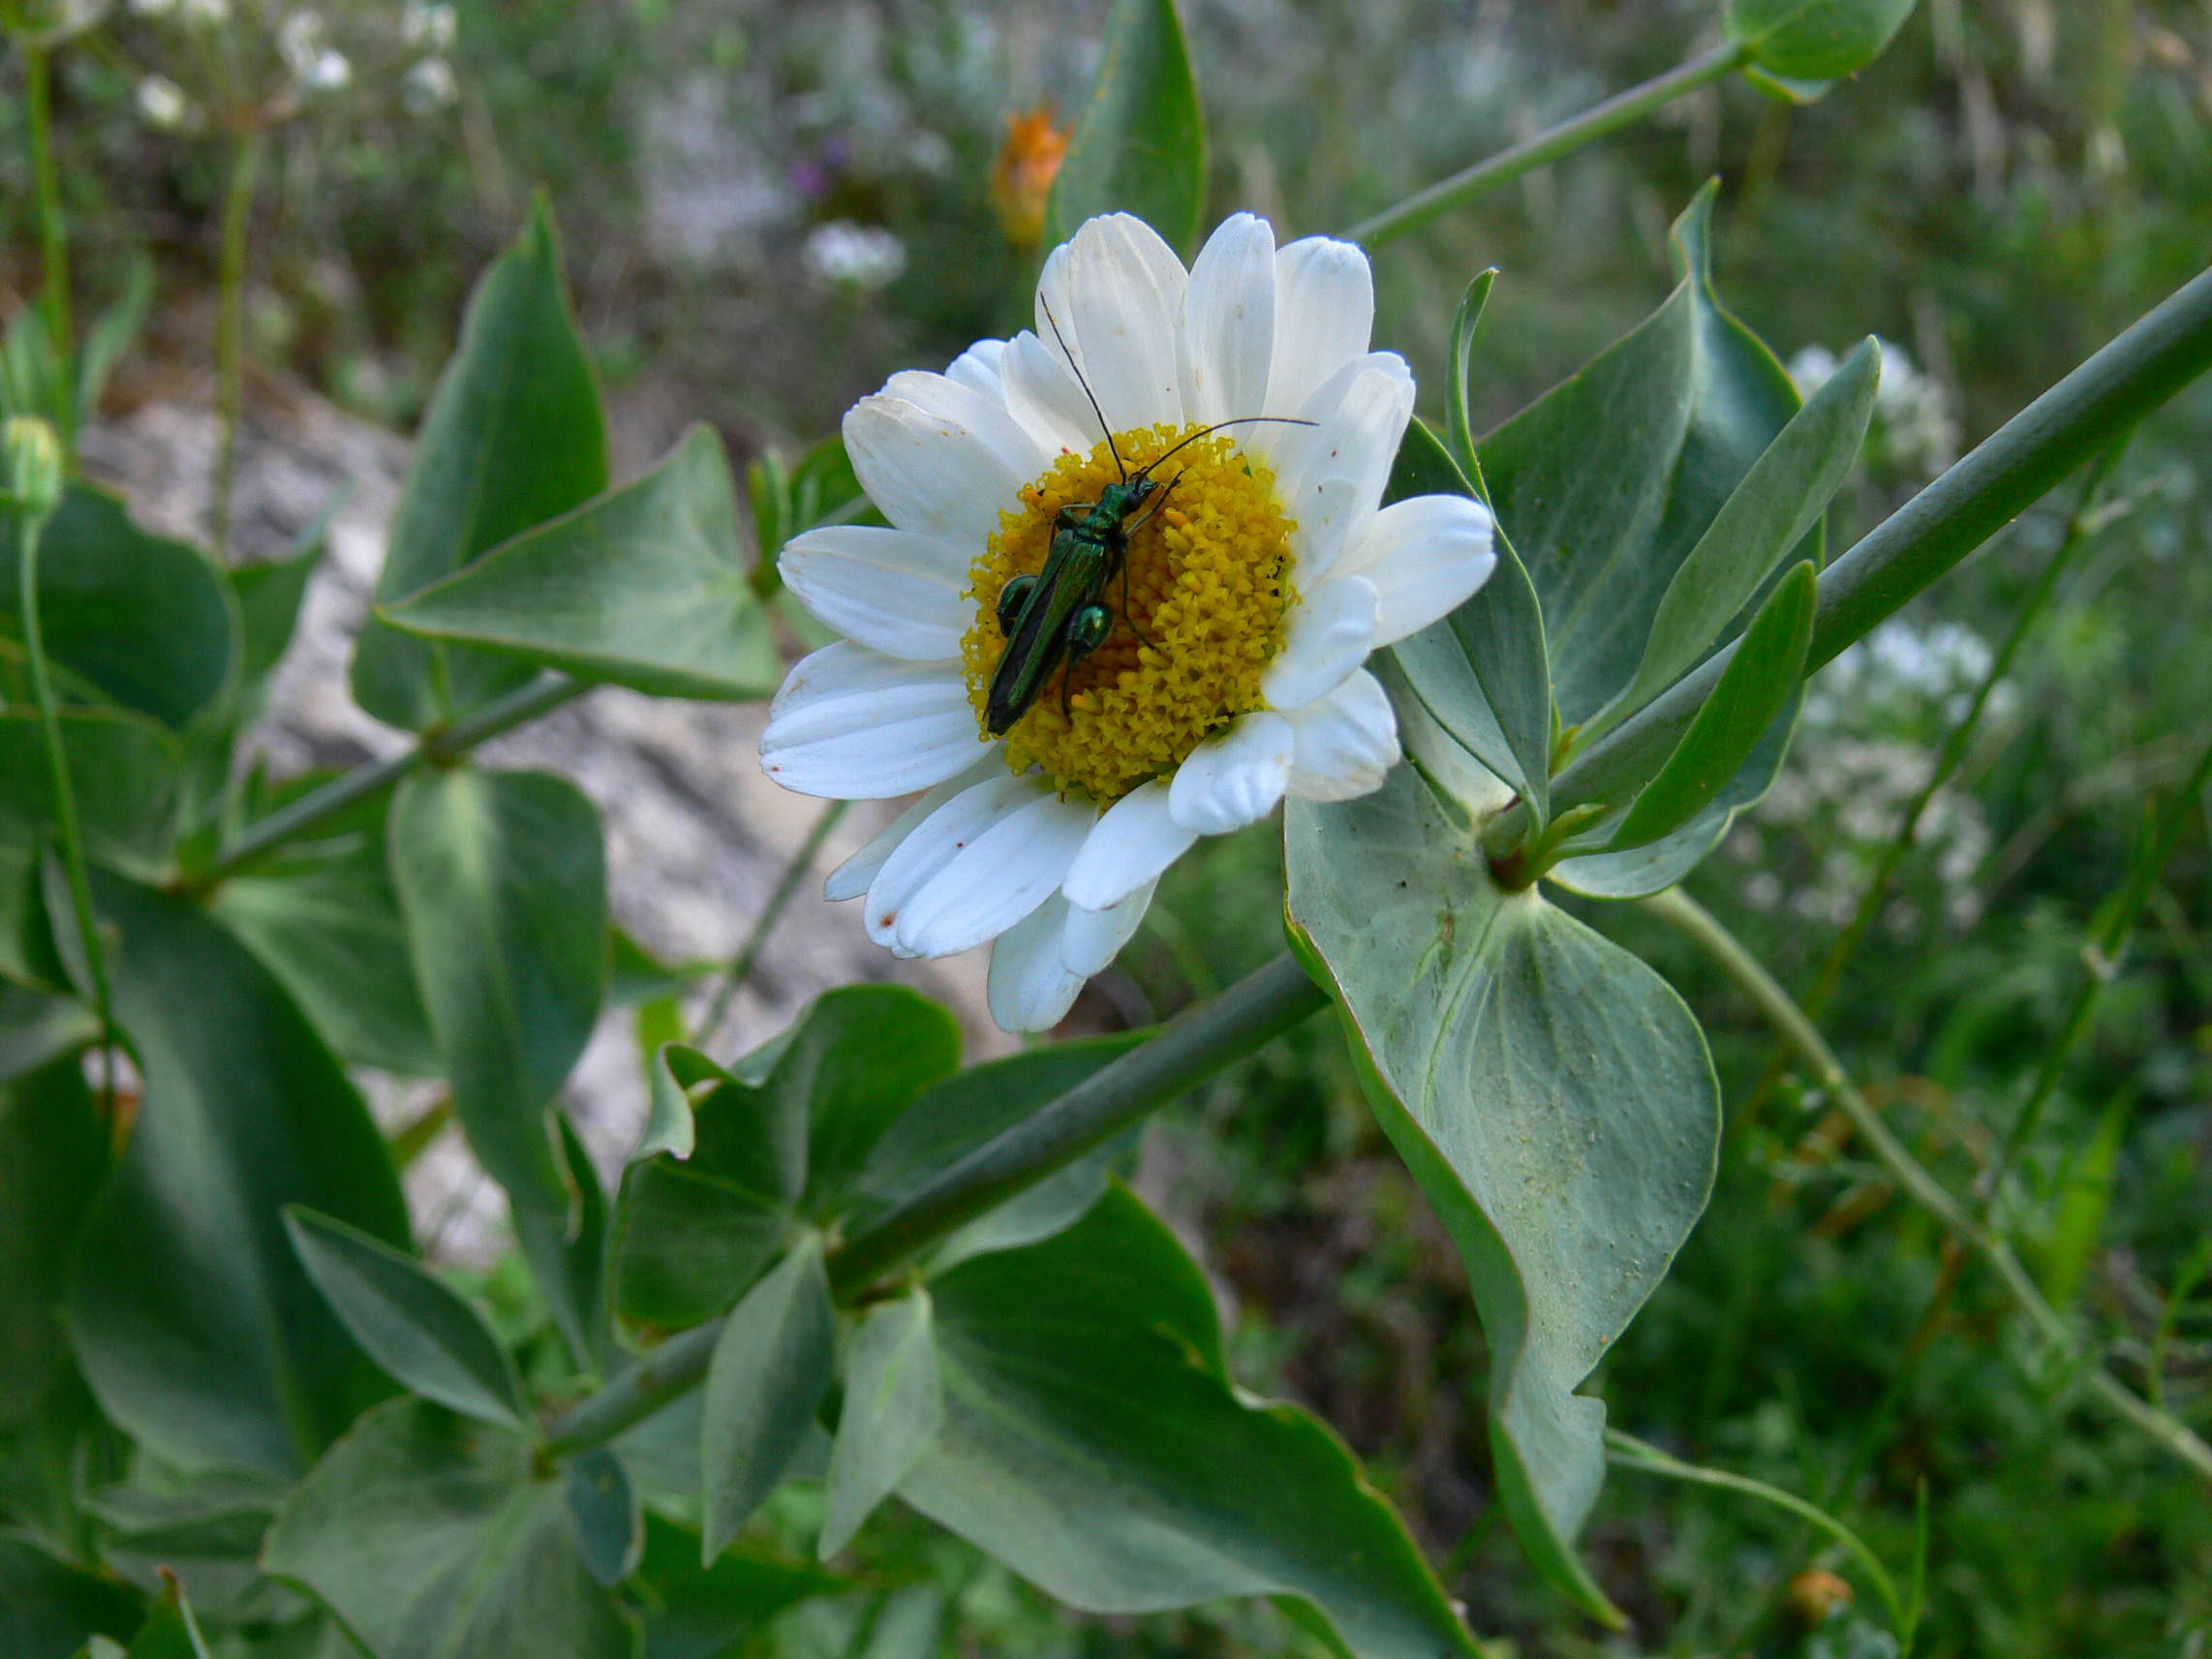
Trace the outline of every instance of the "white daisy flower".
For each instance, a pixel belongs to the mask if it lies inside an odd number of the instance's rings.
[[[1492,569],[1491,521],[1479,503],[1448,495],[1379,505],[1415,396],[1404,361],[1367,349],[1373,304],[1369,265],[1356,245],[1316,237],[1277,249],[1266,221],[1241,213],[1218,228],[1188,271],[1153,230],[1126,214],[1091,220],[1047,260],[1038,284],[1036,331],[976,344],[941,374],[902,372],[846,415],[844,437],[860,481],[893,528],[823,527],[792,539],[779,566],[794,595],[845,637],[796,663],[773,704],[761,746],[764,770],[786,788],[834,799],[923,797],[827,881],[831,899],[865,897],[869,934],[901,956],[941,957],[994,942],[988,992],[993,1015],[1009,1031],[1049,1029],[1135,932],[1162,872],[1202,835],[1229,833],[1268,814],[1284,796],[1338,801],[1375,789],[1400,754],[1393,708],[1364,659],[1460,605]],[[1129,477],[1153,485],[1121,524],[1127,554],[1097,589],[1093,650],[1067,649],[1017,719],[991,692],[1006,646],[1001,591],[1041,571],[1062,507],[1088,506]],[[1038,591],[1016,588],[1006,606],[1016,625]]]

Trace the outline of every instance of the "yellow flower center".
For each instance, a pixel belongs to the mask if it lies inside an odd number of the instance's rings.
[[[1063,793],[1078,792],[1103,807],[1178,766],[1204,738],[1240,714],[1264,707],[1259,685],[1294,598],[1286,571],[1290,522],[1275,500],[1273,474],[1224,434],[1193,442],[1165,464],[1157,491],[1122,523],[1126,558],[1089,598],[1106,606],[1114,622],[1103,644],[1049,674],[1031,706],[1004,734],[1004,755],[1015,774],[1038,765]],[[962,640],[968,685],[982,732],[990,684],[1007,644],[997,614],[1000,593],[1011,577],[1042,572],[1062,507],[1089,507],[1122,476],[1103,441],[1087,454],[1065,452],[1021,495],[1023,507],[1000,515],[1000,527],[970,568],[977,617]],[[1164,426],[1119,432],[1115,443],[1133,473],[1199,428]]]

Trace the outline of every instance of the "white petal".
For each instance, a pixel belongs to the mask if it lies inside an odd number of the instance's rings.
[[[1062,889],[1073,904],[1091,909],[1106,909],[1153,880],[1193,844],[1199,833],[1177,822],[1170,809],[1170,783],[1163,779],[1147,783],[1113,805],[1092,827],[1065,878]]]
[[[1295,578],[1303,584],[1318,583],[1349,546],[1357,545],[1376,512],[1413,408],[1414,390],[1409,369],[1395,353],[1376,352],[1344,366],[1302,406],[1301,415],[1317,423],[1311,428],[1282,428],[1274,458],[1278,492],[1296,525],[1291,537]]]
[[[845,799],[889,799],[928,787],[974,764],[983,746],[959,661],[920,662],[903,661],[842,640],[814,653],[794,665],[772,703],[760,746],[762,768],[773,780],[800,793]]]
[[[1060,944],[1067,906],[1055,897],[998,938],[993,946],[988,978],[988,1002],[995,1023],[1009,1032],[1046,1031],[1062,1020],[1086,982],[1086,975],[1069,971],[1061,962]]]
[[[1000,400],[1001,365],[1007,342],[988,339],[976,343],[953,361],[945,371],[946,377],[995,400]]]
[[[1272,226],[1254,214],[1239,213],[1222,222],[1194,261],[1184,300],[1181,340],[1184,419],[1205,425],[1266,412],[1275,327],[1275,249]]]
[[[1490,512],[1480,503],[1455,494],[1413,497],[1383,508],[1372,520],[1360,541],[1342,556],[1335,570],[1338,578],[1356,573],[1373,585],[1379,597],[1376,644],[1390,644],[1421,630],[1463,603],[1488,578],[1496,564]]]
[[[877,944],[894,945],[909,901],[983,834],[1042,793],[1046,785],[1037,778],[1001,773],[952,792],[911,827],[880,866],[868,888],[864,925]]]
[[[1025,330],[1013,339],[1001,363],[1003,390],[1009,413],[1049,450],[1087,453],[1106,435],[1056,343]]]
[[[1001,409],[993,417],[981,394],[941,377],[931,377],[975,415],[982,431],[946,410],[952,396],[937,396],[934,411],[896,395],[877,393],[862,399],[845,415],[843,428],[849,458],[869,499],[898,528],[933,537],[955,547],[980,549],[997,527],[999,512],[1019,506],[1018,491],[1042,470],[1033,439],[1007,440],[1019,430]]]
[[[1263,675],[1262,691],[1271,708],[1287,711],[1305,705],[1332,691],[1364,662],[1375,643],[1377,594],[1366,579],[1336,576],[1303,595],[1291,617],[1281,648]]]
[[[1181,764],[1170,785],[1170,809],[1177,823],[1202,834],[1222,834],[1257,820],[1273,809],[1286,789],[1292,755],[1292,730],[1281,715],[1263,712],[1239,717],[1225,731],[1206,740]]]
[[[1087,977],[1104,970],[1137,931],[1153,896],[1154,884],[1148,882],[1115,906],[1099,911],[1069,906],[1060,940],[1061,966],[1071,972]]]
[[[1007,413],[1002,397],[942,375],[911,370],[892,374],[879,394],[904,400],[930,415],[971,432],[1026,481],[1040,471],[1048,457],[1045,446]]]
[[[953,797],[994,775],[1007,775],[1002,757],[994,747],[977,764],[925,792],[859,850],[830,873],[824,881],[823,896],[829,902],[844,902],[864,895],[893,852],[919,824]]]
[[[1151,227],[1127,213],[1088,220],[1071,240],[1065,271],[1068,312],[1055,314],[1113,431],[1183,420],[1178,334],[1188,277],[1175,254]],[[1040,316],[1039,330],[1049,339],[1051,331]]]
[[[1400,753],[1394,709],[1380,682],[1363,669],[1347,678],[1334,692],[1288,717],[1295,738],[1288,792],[1301,799],[1324,801],[1350,799],[1380,787],[1389,769],[1398,762]]]
[[[1270,388],[1271,413],[1292,412],[1344,365],[1367,353],[1374,307],[1372,277],[1366,254],[1357,245],[1315,236],[1291,243],[1276,254],[1276,294]]]
[[[1059,888],[1095,815],[1091,806],[1042,791],[989,827],[942,866],[906,904],[896,924],[895,940],[902,948],[929,958],[957,954],[994,938],[1033,910]]]
[[[969,556],[936,538],[902,530],[845,524],[808,531],[784,545],[778,568],[786,585],[815,617],[857,642],[895,657],[925,661],[958,658],[962,634],[974,619],[974,607],[968,597]]]

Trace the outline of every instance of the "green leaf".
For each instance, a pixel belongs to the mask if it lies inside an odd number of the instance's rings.
[[[876,1144],[857,1183],[845,1225],[848,1231],[863,1227],[973,1152],[1145,1040],[1140,1031],[1042,1047],[968,1068],[934,1084],[895,1121]],[[935,1245],[927,1258],[939,1271],[975,1254],[1031,1244],[1075,1223],[1105,1191],[1114,1164],[1126,1152],[1126,1140],[1116,1140],[995,1209]]]
[[[108,1160],[106,1138],[77,1055],[73,1050],[0,1086],[0,1433],[24,1423],[68,1366],[68,1344],[57,1315],[61,1304],[69,1255],[97,1193]],[[0,1002],[0,1016],[16,1011],[12,998]]]
[[[603,1446],[580,1455],[569,1465],[566,1497],[588,1569],[600,1583],[611,1587],[629,1577],[638,1566],[644,1543],[642,1505],[619,1456]]]
[[[529,1408],[511,1360],[480,1314],[417,1260],[353,1228],[298,1205],[286,1208],[285,1219],[299,1257],[324,1298],[358,1343],[395,1380],[415,1393],[470,1417],[529,1429]]]
[[[607,1202],[592,1160],[566,1111],[555,1110],[566,1182],[576,1198],[573,1215],[558,1210],[519,1206],[510,1211],[518,1244],[575,1366],[586,1374],[602,1374],[617,1354],[606,1292],[608,1235]]]
[[[570,783],[548,774],[460,770],[417,774],[402,783],[392,802],[388,840],[393,874],[432,1029],[471,1149],[518,1206],[568,1214],[571,1201],[549,1131],[548,1106],[583,1051],[599,1013],[606,970],[603,850],[597,810]]]
[[[289,1484],[266,1476],[223,1468],[185,1478],[152,1468],[141,1459],[134,1484],[109,1487],[87,1495],[86,1506],[104,1524],[101,1546],[102,1562],[130,1582],[157,1595],[165,1586],[165,1574],[175,1575],[202,1617],[226,1624],[293,1618],[301,1610],[297,1596],[262,1576],[258,1561],[262,1539]]]
[[[768,1087],[807,1103],[809,1129],[803,1204],[808,1214],[825,1217],[844,1206],[884,1133],[909,1109],[923,1090],[954,1074],[960,1060],[959,1022],[946,1007],[904,987],[863,984],[821,995],[775,1046]]]
[[[1490,1351],[1490,1421],[1496,1472],[1507,1514],[1538,1567],[1595,1617],[1618,1619],[1571,1549],[1603,1480],[1602,1404],[1574,1393],[1657,1284],[1707,1198],[1718,1142],[1718,1092],[1701,1032],[1678,998],[1650,969],[1530,891],[1509,896],[1494,886],[1473,830],[1444,808],[1410,769],[1397,771],[1377,793],[1336,806],[1295,806],[1286,823],[1289,913],[1303,956],[1333,985],[1376,1115],[1452,1233],[1465,1261]]]
[[[1647,845],[1617,852],[1603,851],[1566,856],[1544,874],[1553,884],[1590,898],[1615,900],[1644,897],[1678,883],[1719,845],[1737,814],[1759,801],[1767,790],[1787,755],[1803,692],[1801,685],[1794,691],[1759,739],[1749,758],[1703,810],[1678,828]],[[1606,828],[1601,822],[1593,833],[1602,837]]]
[[[1795,79],[1829,79],[1857,72],[1877,58],[1913,10],[1915,0],[1728,0],[1723,24],[1729,40],[1744,47],[1757,67]]]
[[[1469,407],[1469,379],[1473,345],[1498,270],[1494,265],[1478,274],[1466,290],[1453,323],[1447,353],[1446,392],[1447,408],[1446,434],[1449,452],[1462,470],[1473,471],[1476,451]]]
[[[1605,723],[1613,723],[1640,708],[1698,662],[1762,588],[1784,556],[1811,531],[1859,455],[1873,410],[1880,370],[1879,347],[1870,338],[1822,385],[1750,469],[1673,577],[1658,606],[1638,670],[1629,687],[1608,711]]]
[[[638,1637],[629,1618],[590,1573],[570,1518],[562,1471],[538,1471],[529,1441],[517,1433],[462,1419],[425,1402],[403,1398],[379,1407],[333,1448],[280,1509],[262,1555],[266,1571],[302,1586],[338,1615],[373,1659],[465,1659],[505,1654],[542,1659],[633,1659]]]
[[[276,975],[335,1050],[350,1061],[415,1077],[435,1077],[443,1069],[420,992],[381,823],[374,832],[292,847],[222,882],[209,907]]]
[[[1029,1248],[972,1258],[932,1282],[945,1417],[935,1442],[898,1488],[902,1499],[989,1551],[1047,1592],[1087,1611],[1135,1613],[1231,1595],[1295,1595],[1325,1612],[1351,1649],[1372,1659],[1427,1659],[1476,1651],[1406,1532],[1339,1440],[1320,1422],[1287,1405],[1249,1405],[1224,1374],[1218,1319],[1204,1277],[1171,1233],[1124,1188],[1114,1186],[1080,1223]]]
[[[1456,611],[1391,649],[1406,683],[1443,729],[1529,804],[1537,822],[1546,819],[1554,719],[1543,614],[1527,573],[1500,525],[1493,530],[1497,565],[1481,589]],[[1471,483],[1418,417],[1408,425],[1386,495],[1392,502],[1424,493],[1454,493],[1480,498],[1482,488]]]
[[[326,551],[329,523],[337,506],[333,504],[289,552],[273,560],[232,568],[228,574],[238,604],[241,621],[240,687],[249,696],[261,689],[291,646],[306,591]]]
[[[836,1324],[818,1236],[809,1234],[796,1244],[781,1264],[761,1279],[730,1314],[716,1344],[704,1388],[701,1451],[705,1524],[702,1560],[710,1561],[721,1552],[783,1477],[799,1451],[835,1370]]]
[[[1749,625],[1718,683],[1662,769],[1638,797],[1605,849],[1615,852],[1650,844],[1684,824],[1712,804],[1749,759],[1760,741],[1801,686],[1818,597],[1814,566],[1802,561],[1777,585]]]
[[[127,1650],[127,1659],[211,1659],[197,1621],[176,1580],[169,1579],[164,1592]]]
[[[375,600],[387,605],[459,570],[498,544],[574,508],[608,487],[607,439],[590,354],[567,298],[550,213],[540,198],[521,234],[480,279],[469,304],[458,347],[433,396],[395,514]],[[354,697],[367,712],[394,725],[421,729],[463,714],[531,678],[531,669],[508,659],[423,644],[372,620],[363,627],[351,674]]]
[[[1206,139],[1195,78],[1174,0],[1116,0],[1107,20],[1097,78],[1082,110],[1047,201],[1046,241],[1063,243],[1088,218],[1120,210],[1134,213],[1187,254],[1197,239],[1205,205]]]
[[[236,661],[238,625],[223,578],[203,554],[186,542],[149,534],[134,524],[121,499],[92,485],[73,484],[43,533],[38,568],[41,621],[46,645],[55,663],[105,698],[179,730],[222,692]],[[21,639],[15,515],[0,507],[0,637],[13,653]]]
[[[111,1582],[71,1567],[26,1540],[0,1533],[0,1652],[12,1659],[74,1659],[91,1632],[126,1641],[139,1626],[143,1615],[138,1598]]]
[[[1548,633],[1552,684],[1562,720],[1572,726],[1587,721],[1630,682],[1663,597],[1688,553],[1798,407],[1795,387],[1769,352],[1721,306],[1711,285],[1708,238],[1712,191],[1708,186],[1675,224],[1673,240],[1683,280],[1657,312],[1572,377],[1517,415],[1481,443],[1480,456],[1495,510],[1534,584]],[[1818,543],[1800,550],[1817,561]]]
[[[927,1291],[918,1287],[906,1296],[871,1307],[859,1324],[845,1365],[844,1399],[829,1469],[827,1508],[817,1551],[825,1561],[843,1551],[878,1503],[895,1490],[937,1434],[944,1410]]]
[[[386,621],[412,633],[488,648],[592,681],[615,683],[656,695],[734,700],[765,697],[780,684],[783,668],[742,552],[733,485],[720,438],[697,425],[659,467],[633,482],[505,543],[453,575],[380,611]]]
[[[104,875],[94,881],[118,1022],[131,1040],[144,1083],[134,1133],[80,1246],[68,1304],[79,1365],[109,1416],[151,1452],[186,1469],[223,1462],[290,1477],[388,1386],[329,1312],[294,1257],[279,1214],[286,1203],[306,1203],[396,1245],[408,1239],[406,1213],[384,1142],[339,1064],[273,977],[215,922],[181,901]]]
[[[27,989],[0,980],[0,1085],[9,1085],[65,1056],[75,1056],[98,1037],[98,1020],[79,1000]]]
[[[852,1589],[852,1581],[810,1562],[783,1561],[729,1549],[702,1568],[697,1536],[650,1512],[646,1515],[644,1551],[637,1575],[652,1611],[646,1633],[646,1659],[726,1659],[745,1638],[761,1630],[779,1612],[799,1602]]]
[[[131,711],[71,706],[58,710],[58,723],[88,857],[142,878],[157,878],[167,866],[183,763],[183,746],[158,722]],[[0,844],[25,851],[53,839],[57,820],[42,725],[35,709],[0,708]]]

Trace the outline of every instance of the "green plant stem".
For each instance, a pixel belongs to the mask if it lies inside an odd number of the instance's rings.
[[[1421,226],[1452,208],[1563,157],[1696,90],[1737,71],[1748,60],[1745,47],[1731,42],[1700,55],[1660,76],[1600,103],[1533,137],[1422,190],[1341,232],[1345,238],[1372,247]]]
[[[1608,1429],[1603,1434],[1612,1461],[1617,1466],[1691,1484],[1705,1486],[1751,1495],[1799,1517],[1836,1541],[1865,1571],[1885,1604],[1900,1641],[1909,1640],[1910,1616],[1908,1606],[1880,1558],[1850,1527],[1821,1507],[1787,1490],[1746,1476],[1687,1462],[1617,1429]]]
[[[2108,446],[2212,364],[2212,269],[2201,273],[2046,391],[1835,561],[1822,575],[1808,671],[1826,663],[1931,584],[2080,465]],[[1736,653],[1733,642],[1582,753],[1552,781],[1552,813],[1594,800],[1623,804],[1662,767]],[[1517,803],[1493,817],[1483,839],[1493,854],[1518,846],[1529,829],[1527,810]]]
[[[2059,579],[2087,541],[2090,512],[2100,489],[2125,445],[2125,441],[2106,449],[2088,469],[2057,548],[2050,555],[1975,690],[1961,719],[1949,730],[1926,780],[1906,807],[1864,889],[1851,920],[1833,943],[1799,1005],[1806,1018],[1817,1022],[1877,916],[1895,874],[1916,844],[1920,824],[1935,797],[1962,764],[1990,699],[2054,593]],[[1787,1046],[1780,1043],[1730,1129],[1739,1135],[1757,1117],[1786,1066]]]
[[[264,138],[259,127],[249,127],[233,135],[222,218],[216,339],[217,351],[219,432],[210,536],[218,561],[230,561],[232,497],[245,391],[245,297],[251,214]]]
[[[697,1029],[699,1044],[706,1045],[724,1023],[737,995],[751,975],[768,939],[851,803],[837,799],[826,804],[805,840],[786,864],[778,884],[725,973],[707,1013]]]
[[[1810,1068],[1902,1190],[1959,1241],[1984,1258],[2005,1289],[2051,1347],[2077,1364],[2098,1399],[2212,1485],[2212,1448],[2177,1419],[2148,1403],[2085,1352],[2065,1319],[2050,1306],[2012,1251],[1912,1155],[1855,1086],[1823,1036],[1765,967],[1716,918],[1677,888],[1637,902],[1640,906],[1675,927],[1731,978]]]
[[[61,200],[52,138],[49,52],[43,45],[23,44],[25,117],[30,145],[43,265],[42,307],[54,354],[74,384],[74,351],[66,220]],[[65,409],[54,412],[62,420],[72,420],[76,391],[72,383]],[[66,427],[61,433],[65,454],[73,449],[74,432]]]
[[[551,675],[505,695],[444,729],[423,734],[410,749],[391,757],[355,767],[248,827],[186,884],[195,891],[206,891],[250,863],[312,830],[354,805],[388,788],[423,764],[450,764],[483,742],[535,720],[595,689],[591,684]]]
[[[113,1102],[112,1052],[114,1044],[111,995],[91,892],[81,829],[59,720],[59,710],[44,642],[38,580],[38,556],[48,512],[18,512],[17,602],[26,666],[41,725],[56,822],[76,923],[92,991],[103,1054],[110,1059],[102,1092],[110,1110]]]
[[[1153,1036],[952,1165],[880,1218],[832,1250],[825,1265],[839,1301],[849,1303],[924,1248],[1119,1135],[1163,1104],[1237,1061],[1326,1005],[1327,998],[1286,953],[1212,999],[1173,1019]],[[722,1327],[719,1319],[675,1336],[550,1425],[546,1445],[552,1454],[572,1453],[604,1443],[702,1381]]]
[[[2170,858],[2183,831],[2197,816],[2201,792],[2212,778],[2212,746],[2207,746],[2186,781],[2168,800],[2146,845],[2130,870],[2127,880],[2084,946],[2086,972],[2078,985],[2057,1041],[2046,1049],[2032,1091],[2015,1114],[1997,1155],[1982,1184],[1983,1208],[1993,1201],[2007,1174],[2035,1131],[2064,1071],[2090,1029],[2105,989],[2118,972],[2121,960],[2160,873]]]

